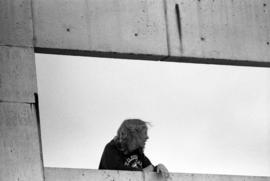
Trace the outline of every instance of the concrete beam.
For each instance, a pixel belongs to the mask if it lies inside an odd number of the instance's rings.
[[[201,1],[197,0],[167,0],[167,5],[169,40],[170,56],[175,58],[180,57],[207,58],[213,60],[209,61],[219,61],[214,59],[226,59],[229,65],[231,61],[243,61],[266,62],[270,62],[270,2],[266,0],[247,1],[245,0],[236,1],[218,0],[214,1],[210,0],[205,0]]]
[[[83,0],[76,1],[69,0],[34,0],[34,24],[36,40],[35,46],[37,52],[93,56],[118,57],[116,56],[127,55],[123,58],[136,58],[140,59],[150,57],[167,61],[179,61],[203,63],[233,64],[240,65],[270,66],[270,23],[270,4],[267,0],[250,1],[242,0],[238,1],[216,0],[205,0],[201,1],[195,0],[144,0],[140,1],[136,0],[123,1],[119,0]]]
[[[122,181],[130,180],[135,181],[163,181],[164,179],[155,173],[149,173],[137,172],[127,171],[105,170],[82,169],[60,168],[45,168],[44,172],[45,174],[45,181],[109,181],[113,180]],[[226,181],[230,180],[237,181],[270,181],[270,177],[245,176],[225,175],[195,174],[171,173],[170,181],[210,181]]]
[[[0,29],[0,45],[10,46],[14,46],[33,47],[33,26],[32,21],[31,4],[31,0],[0,0],[0,24],[1,22]]]
[[[25,102],[29,103],[29,102],[33,103],[35,101],[34,97],[34,93],[37,92],[37,87],[36,72],[33,48],[24,48],[14,47],[0,46],[0,102],[6,101],[7,102]]]
[[[167,46],[166,31],[164,11],[163,0],[141,0],[143,1],[133,0],[126,1],[120,0],[80,0],[76,1],[70,0],[34,0],[34,23],[36,42],[34,47],[64,50],[74,50],[81,51],[81,53],[98,54],[111,56],[119,54],[126,55],[128,57],[137,56],[146,57],[150,54],[150,58],[159,59],[167,55]]]
[[[36,117],[35,108],[32,104],[6,103],[1,102],[0,105],[0,171],[0,180],[3,181],[43,181],[43,166],[41,161],[40,148],[40,144],[37,121]]]

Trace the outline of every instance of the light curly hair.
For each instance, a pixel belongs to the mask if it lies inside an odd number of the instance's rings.
[[[123,121],[119,128],[117,132],[117,134],[114,138],[114,140],[118,145],[120,150],[127,154],[128,150],[128,144],[131,144],[133,139],[138,139],[138,137],[140,137],[143,131],[143,130],[148,129],[148,125],[152,125],[148,122],[146,122],[140,119],[127,119]],[[143,152],[143,149],[145,148],[139,148],[139,151]]]

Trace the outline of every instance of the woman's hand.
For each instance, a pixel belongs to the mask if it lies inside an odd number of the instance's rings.
[[[167,179],[168,178],[170,177],[168,170],[163,164],[158,164],[156,167],[156,171],[157,173],[162,175],[163,177]]]

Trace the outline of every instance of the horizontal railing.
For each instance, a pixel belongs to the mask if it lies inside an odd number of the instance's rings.
[[[166,180],[159,175],[153,172],[147,173],[135,171],[128,171],[106,170],[84,169],[62,168],[56,168],[46,167],[44,172],[45,176],[45,181],[161,181]],[[198,174],[176,173],[170,173],[169,181],[270,181],[270,177],[258,176],[250,176],[230,175],[226,175],[204,174]]]

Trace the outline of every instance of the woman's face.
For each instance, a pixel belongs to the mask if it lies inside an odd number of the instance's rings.
[[[147,132],[147,128],[143,129],[140,133],[137,138],[137,143],[138,149],[140,147],[144,148],[147,140],[149,139]]]

